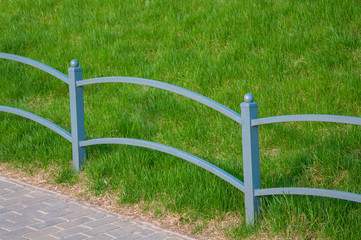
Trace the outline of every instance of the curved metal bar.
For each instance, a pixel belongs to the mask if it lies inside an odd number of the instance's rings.
[[[285,116],[279,116],[271,117],[256,119],[252,120],[252,126],[255,126],[267,124],[284,122],[301,121],[310,121],[327,122],[344,123],[348,124],[361,125],[361,118],[357,117],[344,116],[330,115],[287,115]]]
[[[68,84],[69,84],[68,76],[60,72],[59,71],[44,64],[28,58],[23,57],[16,55],[4,53],[0,53],[0,58],[5,59],[11,60],[23,63],[34,67],[44,71],[63,81]]]
[[[72,137],[70,133],[53,123],[41,117],[23,110],[21,110],[19,109],[0,105],[0,112],[6,112],[14,114],[27,118],[36,122],[52,130],[60,135],[66,139],[70,142],[72,141]]]
[[[104,77],[102,78],[98,78],[88,79],[77,82],[77,86],[82,86],[91,84],[102,83],[116,82],[137,84],[149,86],[165,90],[179,94],[208,106],[213,109],[221,113],[239,123],[242,124],[241,119],[241,115],[234,111],[217,102],[197,93],[191,91],[177,86],[161,82],[147,79],[140,78],[126,77]]]
[[[195,156],[177,149],[171,147],[156,143],[142,140],[135,139],[121,138],[103,138],[99,139],[95,139],[82,141],[79,142],[79,146],[82,147],[93,145],[104,144],[120,144],[136,146],[152,149],[172,155],[178,157],[194,164],[216,175],[232,185],[243,192],[245,191],[244,183],[239,180],[233,176],[221,169],[206,161]]]
[[[259,189],[255,190],[255,196],[277,195],[287,194],[296,195],[308,195],[326,197],[352,201],[361,203],[361,195],[353,193],[340,191],[330,190],[325,189],[307,188],[269,188],[267,189]]]

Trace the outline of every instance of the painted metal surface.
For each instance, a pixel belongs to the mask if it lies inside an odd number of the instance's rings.
[[[344,123],[348,124],[361,125],[361,118],[357,117],[344,116],[332,115],[286,115],[284,116],[279,116],[271,117],[256,119],[252,120],[252,126],[256,126],[268,124],[285,122],[302,121],[310,121],[325,122]]]
[[[230,109],[219,103],[204,96],[186,89],[170,84],[152,80],[140,78],[126,77],[105,77],[99,78],[87,79],[77,83],[77,86],[82,86],[91,84],[102,83],[113,83],[117,82],[122,83],[129,83],[149,86],[165,90],[176,93],[201,103],[219,112],[228,117],[241,124],[241,115],[238,113]]]
[[[21,116],[34,121],[48,128],[57,133],[69,141],[72,139],[71,134],[57,125],[39,116],[26,111],[11,107],[4,106],[0,106],[0,111],[10,113]]]
[[[137,146],[151,149],[166,153],[178,157],[194,164],[214,174],[234,186],[245,193],[246,222],[249,226],[255,223],[260,214],[259,208],[261,196],[286,194],[303,195],[308,195],[334,198],[352,201],[361,203],[361,195],[353,193],[323,189],[309,188],[298,188],[294,187],[286,188],[273,188],[261,189],[260,172],[259,145],[258,126],[267,124],[296,121],[310,121],[344,123],[349,124],[361,125],[361,118],[345,116],[323,115],[297,115],[277,116],[258,119],[257,112],[257,103],[253,102],[254,98],[252,94],[245,94],[244,101],[241,105],[241,110],[242,116],[236,112],[206,97],[186,89],[169,84],[147,79],[127,77],[111,77],[97,78],[82,80],[82,71],[77,60],[72,60],[68,71],[69,77],[58,71],[48,66],[33,60],[12,54],[0,53],[0,58],[21,62],[30,65],[46,72],[56,77],[65,82],[69,85],[69,89],[72,135],[68,132],[51,122],[37,115],[15,108],[4,106],[0,106],[0,111],[11,113],[24,117],[39,123],[57,133],[72,143],[73,159],[73,166],[75,170],[79,170],[84,162],[86,155],[86,146],[101,144],[121,144]],[[84,108],[83,93],[83,86],[91,84],[104,83],[112,83],[110,82],[129,83],[150,86],[179,94],[206,105],[232,119],[242,125],[242,138],[244,177],[244,183],[230,174],[208,162],[193,155],[171,147],[156,143],[137,139],[119,138],[108,138],[85,140]]]
[[[137,146],[155,150],[169,154],[178,157],[194,164],[214,174],[232,185],[243,192],[245,191],[244,183],[233,176],[223,170],[208,162],[195,156],[175,148],[160,144],[152,142],[142,140],[125,138],[102,138],[100,139],[93,139],[80,142],[80,146],[83,147],[92,145],[107,144],[117,144]]]
[[[80,147],[78,142],[85,140],[85,130],[84,111],[83,88],[76,85],[77,82],[82,80],[82,69],[79,65],[79,62],[77,60],[73,59],[70,64],[72,67],[68,68],[69,80],[69,93],[70,103],[71,121],[72,143],[73,167],[77,172],[81,168],[86,156],[86,151],[85,147]]]
[[[68,84],[69,83],[68,76],[66,76],[66,75],[51,67],[44,64],[28,58],[23,57],[16,55],[4,53],[0,53],[0,58],[5,59],[12,60],[18,62],[19,62],[32,66],[48,73],[59,79]]]
[[[254,98],[252,94],[246,94],[244,97],[245,102],[241,103],[242,125],[242,137],[243,159],[244,184],[245,186],[245,200],[246,222],[249,225],[253,225],[258,217],[256,217],[260,214],[259,209],[260,202],[260,198],[254,195],[254,190],[261,188],[260,174],[259,151],[258,130],[258,126],[252,127],[251,124],[252,119],[257,119],[257,103],[253,102]]]
[[[346,200],[361,203],[361,195],[359,194],[347,192],[331,190],[324,189],[310,188],[299,188],[295,187],[293,188],[275,188],[259,189],[255,190],[255,195],[257,196],[278,195],[286,194],[297,195],[309,195],[316,196],[327,197]]]

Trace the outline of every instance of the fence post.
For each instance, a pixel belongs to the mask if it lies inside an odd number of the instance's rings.
[[[84,112],[83,89],[82,87],[77,87],[75,82],[82,80],[82,69],[79,65],[78,60],[72,60],[68,69],[69,81],[69,95],[70,99],[71,121],[72,147],[73,165],[74,170],[79,171],[85,159],[86,151],[85,147],[79,147],[79,141],[85,140],[85,131]]]
[[[261,188],[260,181],[260,170],[259,151],[258,128],[257,126],[253,127],[251,125],[251,121],[258,118],[257,113],[257,109],[258,103],[253,102],[254,98],[252,94],[248,93],[243,97],[245,102],[241,103],[242,129],[243,162],[244,174],[245,193],[246,225],[253,225],[257,219],[260,212],[259,208],[260,202],[260,198],[254,196],[254,190]]]

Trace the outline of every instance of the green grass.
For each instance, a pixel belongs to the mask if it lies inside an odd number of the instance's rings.
[[[129,76],[153,79],[183,87],[208,97],[238,112],[245,93],[252,92],[259,107],[259,117],[293,114],[325,114],[361,116],[361,2],[356,0],[246,1],[209,0],[189,1],[68,1],[29,1],[0,1],[0,52],[11,53],[34,59],[66,73],[72,59],[78,59],[83,69],[84,78],[107,76]],[[119,203],[131,203],[160,201],[167,210],[188,216],[193,221],[210,221],[230,212],[242,218],[243,223],[226,229],[228,236],[235,238],[256,236],[265,232],[270,236],[310,238],[359,239],[361,235],[359,228],[361,221],[360,204],[339,200],[300,196],[263,197],[263,216],[257,229],[246,229],[243,219],[244,209],[243,194],[230,185],[196,166],[165,154],[135,147],[102,145],[87,147],[88,156],[84,171],[91,183],[90,188],[96,194],[120,189]],[[87,138],[112,137],[126,137],[148,140],[174,147],[199,156],[243,180],[242,163],[241,128],[235,122],[210,109],[184,97],[156,89],[128,84],[103,84],[84,86]],[[284,123],[259,127],[262,187],[318,187],[360,193],[361,150],[360,145],[361,136],[359,127],[341,124],[319,123]],[[62,169],[54,178],[59,182],[73,182],[78,180],[71,172],[71,145],[55,133],[33,122],[5,113],[0,113],[0,160],[31,171],[37,168],[49,169],[54,165]],[[6,60],[0,60],[0,104],[19,108],[43,116],[70,132],[70,116],[67,85],[41,71],[25,65]],[[197,224],[194,231],[200,231],[205,227]],[[111,187],[103,185],[105,179]]]

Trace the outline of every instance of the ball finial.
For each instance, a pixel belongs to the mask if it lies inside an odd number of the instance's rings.
[[[254,99],[254,97],[251,93],[247,93],[246,95],[245,93],[244,100],[246,103],[252,103]]]
[[[79,61],[75,59],[73,59],[70,63],[71,67],[79,67]]]

